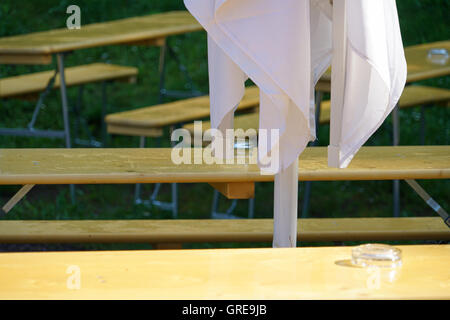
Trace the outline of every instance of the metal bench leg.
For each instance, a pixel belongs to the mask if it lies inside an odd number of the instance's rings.
[[[231,204],[229,208],[227,209],[225,213],[222,213],[218,211],[218,206],[219,202],[220,194],[217,190],[214,190],[213,201],[213,203],[211,213],[211,218],[214,219],[239,219],[241,218],[237,216],[232,214],[237,204],[237,199],[233,199]]]
[[[135,204],[145,204],[151,206],[156,206],[164,210],[171,210],[173,218],[177,218],[178,213],[177,188],[177,184],[172,182],[171,187],[171,191],[172,197],[171,202],[167,202],[157,201],[157,197],[161,187],[161,183],[156,183],[154,187],[153,191],[148,200],[141,200],[141,184],[136,184],[135,189]],[[145,148],[145,137],[141,135],[140,140],[140,148]]]
[[[141,204],[142,202],[142,200],[140,196],[141,194],[141,184],[136,184],[135,187],[135,204]],[[142,136],[140,137],[139,148],[143,148],[145,147],[146,137]]]
[[[160,104],[164,101],[165,93],[166,95],[165,84],[165,79],[166,61],[167,43],[165,40],[163,46],[160,47],[159,66],[159,104]]]
[[[31,121],[28,125],[28,129],[30,130],[34,130],[34,125],[37,119],[37,117],[43,104],[43,102],[45,98],[50,92],[54,85],[55,80],[58,73],[58,69],[56,69],[54,75],[50,78],[44,91],[39,96],[39,98],[34,110]]]
[[[106,81],[102,81],[102,104],[101,123],[102,140],[102,144],[105,148],[108,142],[108,138],[106,126],[105,119],[107,112],[107,83]]]
[[[58,73],[58,68],[56,68],[55,72],[48,82],[45,89],[40,95],[33,112],[32,118],[27,126],[27,129],[15,128],[0,128],[0,135],[28,136],[36,137],[57,138],[65,138],[65,132],[56,130],[40,130],[33,128],[36,121],[42,106],[43,106],[43,101],[53,88],[56,77]]]
[[[218,205],[220,193],[218,191],[214,189],[213,195],[213,199],[211,213],[211,218],[214,218],[215,213],[218,211]]]
[[[254,217],[254,200],[255,200],[254,198],[250,198],[248,201],[248,218],[253,219]]]
[[[73,135],[74,133],[74,138],[76,143],[77,143],[78,137],[82,136],[81,135],[80,129],[82,125],[81,122],[81,112],[83,101],[83,99],[84,85],[80,85],[78,89],[78,92],[77,103],[73,105],[73,106],[72,110],[75,117]]]
[[[181,98],[187,98],[196,96],[200,96],[204,94],[198,90],[196,90],[193,81],[188,72],[186,68],[181,62],[177,54],[172,47],[167,44],[167,38],[163,45],[160,49],[159,68],[160,86],[159,99],[159,103],[163,102],[166,96]],[[190,88],[188,92],[173,90],[167,90],[165,87],[166,60],[166,59],[167,52],[170,56],[177,64],[179,69],[187,81],[186,87]]]
[[[393,110],[392,114],[393,130],[393,144],[394,146],[398,146],[400,141],[399,120],[399,110],[398,103]],[[394,217],[399,217],[400,213],[400,181],[398,180],[394,180],[393,183],[393,213]]]
[[[74,133],[74,143],[78,145],[93,147],[101,147],[105,144],[96,140],[95,140],[92,134],[86,121],[82,116],[83,97],[84,87],[83,85],[79,85],[77,103],[74,105],[73,110],[75,117],[74,126],[75,124]],[[102,82],[102,103],[103,107],[102,112],[102,138],[104,139],[106,136],[106,128],[104,124],[103,120],[106,115],[106,108],[105,110],[106,99],[105,97],[106,93],[105,82]],[[80,127],[83,127],[84,131],[88,136],[88,140],[82,140]]]
[[[64,64],[64,53],[58,53],[57,56],[58,68],[60,76],[60,88],[62,104],[62,109],[64,125],[64,133],[66,145],[67,148],[71,148],[70,126],[69,122],[68,105],[66,89],[65,77]],[[75,194],[75,186],[70,184],[70,191],[72,203],[75,204],[76,199]]]
[[[177,199],[177,185],[176,183],[172,183],[171,185],[172,199],[172,215],[175,220],[177,217],[177,209],[178,204]]]

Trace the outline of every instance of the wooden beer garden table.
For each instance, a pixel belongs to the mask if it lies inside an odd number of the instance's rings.
[[[65,28],[22,35],[0,38],[0,64],[49,64],[52,60],[52,55],[88,48],[112,45],[131,44],[161,45],[168,36],[203,30],[197,22],[188,11],[174,11],[106,22],[82,25],[80,29],[69,29]]]
[[[450,52],[450,43],[449,39],[444,41],[441,41],[421,44],[405,47],[405,56],[407,63],[407,77],[406,82],[410,83],[450,75],[450,59],[443,60],[441,63],[435,62],[428,58],[429,49],[444,49]],[[331,72],[329,68],[320,80],[321,86],[316,89],[326,92],[330,92]]]
[[[124,19],[107,22],[82,25],[80,29],[71,29],[65,28],[0,38],[0,64],[51,64],[53,55],[57,56],[57,71],[60,75],[60,86],[64,125],[64,130],[63,134],[66,141],[66,147],[71,148],[68,114],[68,105],[66,89],[66,82],[64,60],[65,54],[78,50],[89,48],[113,45],[151,45],[160,46],[160,86],[160,92],[164,94],[164,79],[166,50],[170,49],[165,42],[168,36],[203,30],[197,22],[188,11],[174,11]],[[51,79],[46,87],[51,87]]]
[[[360,268],[350,265],[352,247],[328,247],[232,249],[177,250],[137,251],[0,253],[0,299],[160,299],[164,300],[193,299],[400,299],[450,299],[450,245],[411,245],[398,247],[402,252],[402,267],[392,270]]]

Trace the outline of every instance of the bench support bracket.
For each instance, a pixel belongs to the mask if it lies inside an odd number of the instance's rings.
[[[34,186],[34,184],[26,184],[1,208],[1,212],[2,214],[6,214],[23,198]]]
[[[405,180],[412,189],[442,218],[446,225],[450,228],[450,218],[448,213],[429,195],[415,180],[411,180],[407,179],[408,180]]]

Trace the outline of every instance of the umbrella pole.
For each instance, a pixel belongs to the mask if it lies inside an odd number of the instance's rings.
[[[347,46],[346,29],[346,0],[335,0],[333,3],[333,54],[332,59],[331,90],[330,131],[330,144],[328,147],[328,166],[337,168],[341,167],[342,163],[340,151],[340,145],[342,133],[342,122],[346,76],[346,50]]]
[[[297,237],[297,220],[298,212],[297,208],[298,204],[298,159],[296,159],[289,167],[275,175],[274,190],[274,224],[273,247],[296,247]]]

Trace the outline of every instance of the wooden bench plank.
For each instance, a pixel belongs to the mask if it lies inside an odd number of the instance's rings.
[[[36,220],[0,220],[0,243],[134,243],[177,244],[203,242],[271,242],[273,237],[273,219],[179,219],[175,220],[66,220],[44,221]],[[445,224],[440,217],[404,217],[402,218],[314,218],[298,220],[297,237],[299,242],[342,241],[427,240],[450,240],[450,229]]]
[[[118,80],[134,82],[138,73],[138,69],[134,67],[123,66],[101,63],[96,63],[92,64],[65,68],[66,84],[67,87],[90,83],[113,80]],[[0,98],[5,98],[18,97],[23,95],[27,95],[44,91],[50,78],[54,75],[54,71],[46,71],[35,73],[22,75],[0,79]],[[60,78],[59,74],[56,76],[54,88],[59,88],[60,84]]]
[[[449,285],[450,245],[416,245],[411,246],[397,246],[402,252],[402,267],[397,270],[379,270],[379,284],[373,288],[368,284],[374,276],[374,269],[356,268],[349,265],[352,247],[328,247],[236,249],[131,251],[0,253],[0,299],[99,299],[180,299],[184,300],[205,299],[372,299],[449,299]],[[79,290],[67,285],[75,274],[73,269],[71,274],[69,266],[75,266],[79,272]]]
[[[433,104],[446,104],[450,99],[450,90],[446,89],[423,86],[414,85],[405,87],[404,91],[399,101],[399,107],[403,109],[417,106]],[[235,129],[243,129],[244,131],[250,129],[255,129],[259,127],[259,113],[252,113],[248,114],[235,116],[234,123]],[[320,124],[325,124],[330,122],[330,101],[326,100],[321,103],[320,116]],[[211,128],[211,124],[208,120],[201,123],[203,132]],[[188,123],[182,127],[188,130],[193,134],[194,132],[194,123]]]
[[[121,183],[187,183],[204,182],[208,183],[221,182],[254,182],[273,181],[273,175],[263,175],[256,164],[221,164],[181,164],[177,165],[171,161],[172,149],[145,148],[83,149],[37,149],[0,149],[0,184],[98,184]],[[346,169],[328,168],[326,147],[308,147],[299,157],[299,180],[309,181],[328,180],[380,180],[403,179],[445,179],[450,177],[450,146],[388,146],[384,147],[362,147]]]
[[[158,129],[167,126],[204,118],[209,116],[210,112],[210,107],[209,96],[201,96],[177,101],[155,106],[146,107],[133,110],[110,114],[106,116],[105,121],[108,125],[108,132],[114,134],[124,134],[124,132],[129,132],[129,135],[141,135],[136,133],[135,129],[147,129],[154,128]],[[242,100],[238,107],[238,110],[245,110],[259,105],[259,89],[256,87],[248,87]]]
[[[107,132],[111,134],[117,134],[133,136],[137,136],[152,137],[154,138],[163,136],[164,132],[162,128],[153,128],[139,127],[127,126],[129,127],[112,124],[107,124]]]
[[[52,62],[52,55],[48,54],[38,54],[40,55],[34,54],[0,54],[0,64],[25,64],[40,65],[44,65],[51,64]]]

